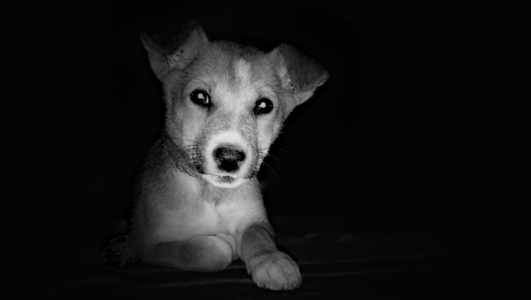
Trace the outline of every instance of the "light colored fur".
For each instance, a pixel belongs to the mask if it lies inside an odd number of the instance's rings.
[[[104,252],[104,260],[121,265],[137,259],[149,263],[197,271],[220,271],[238,257],[245,262],[248,272],[258,286],[274,290],[295,288],[302,282],[298,266],[289,256],[277,249],[272,228],[267,219],[258,183],[255,176],[272,143],[280,131],[283,121],[295,107],[309,98],[317,87],[325,82],[328,75],[321,66],[287,45],[282,45],[268,53],[230,43],[209,41],[199,26],[192,22],[174,34],[177,45],[170,49],[163,49],[157,43],[158,35],[147,32],[141,38],[148,53],[153,70],[163,84],[166,113],[166,127],[160,140],[153,148],[141,173],[134,202],[132,218],[119,243],[113,242]],[[245,158],[235,171],[228,172],[221,168],[214,152],[225,144],[244,154]],[[210,95],[211,107],[203,107],[191,101],[191,93],[199,89]],[[264,97],[274,103],[271,112],[256,115],[255,108]]]

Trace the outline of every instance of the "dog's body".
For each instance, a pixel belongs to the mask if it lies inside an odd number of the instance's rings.
[[[139,259],[145,262],[188,270],[205,271],[222,270],[238,257],[243,260],[249,273],[258,286],[275,290],[296,288],[301,281],[298,265],[287,255],[277,249],[272,228],[267,219],[257,180],[255,176],[271,144],[279,132],[283,121],[294,107],[311,97],[315,89],[326,81],[328,74],[319,64],[302,55],[290,46],[281,45],[268,53],[230,43],[209,41],[197,23],[190,22],[183,26],[142,33],[142,41],[149,55],[151,67],[163,84],[166,108],[166,121],[164,133],[151,151],[138,182],[130,220],[125,224],[121,234],[113,239],[103,252],[104,261],[121,266]]]

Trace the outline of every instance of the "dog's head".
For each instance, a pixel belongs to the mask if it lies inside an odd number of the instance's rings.
[[[163,84],[166,112],[166,130],[176,151],[178,167],[217,186],[228,188],[235,187],[256,174],[273,141],[279,132],[283,121],[294,108],[311,97],[315,89],[326,81],[328,74],[320,64],[287,45],[281,45],[268,53],[226,42],[210,42],[197,22],[191,22],[183,25],[145,32],[141,34],[142,42],[148,53],[153,71]]]

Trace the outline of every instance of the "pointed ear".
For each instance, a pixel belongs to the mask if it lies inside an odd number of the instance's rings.
[[[312,96],[316,88],[323,84],[328,78],[328,73],[320,63],[310,58],[291,46],[285,44],[281,44],[270,53],[276,71],[281,81],[282,88],[292,94],[296,101],[295,105],[301,104]]]
[[[197,55],[200,49],[208,44],[208,40],[200,25],[194,21],[190,21],[185,23],[143,31],[140,36],[143,46],[147,50],[151,67],[158,78],[161,79],[169,72],[175,68],[181,69],[187,66]]]

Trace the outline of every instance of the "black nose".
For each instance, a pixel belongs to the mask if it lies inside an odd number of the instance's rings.
[[[239,149],[229,146],[225,146],[223,147],[219,147],[214,150],[214,156],[216,160],[219,169],[228,172],[233,172],[237,170],[245,159],[245,153]]]

